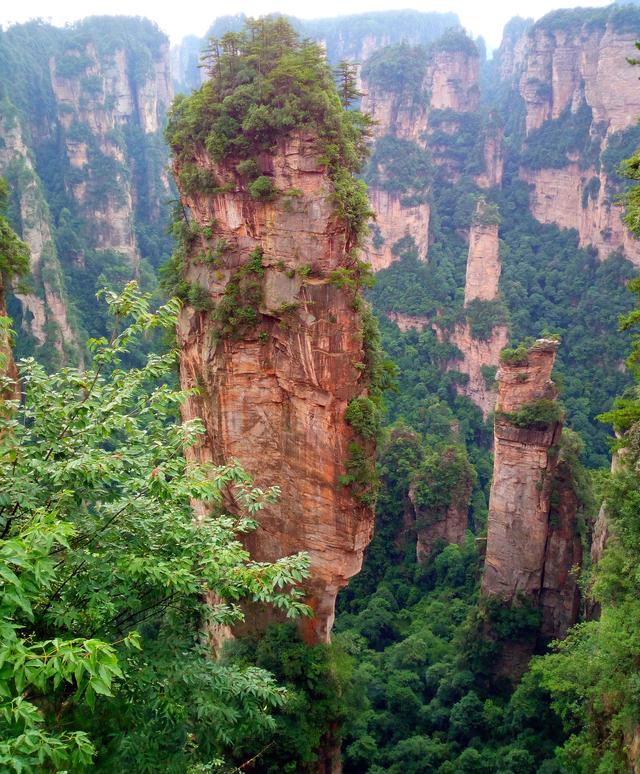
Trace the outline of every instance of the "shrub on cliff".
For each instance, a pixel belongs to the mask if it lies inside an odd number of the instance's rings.
[[[138,294],[132,282],[121,296],[107,296],[118,325],[110,340],[92,340],[93,364],[86,370],[68,368],[50,376],[33,360],[22,361],[20,369],[25,392],[24,404],[10,403],[0,418],[0,770],[7,771],[81,770],[91,764],[103,771],[185,771],[191,767],[211,768],[233,743],[234,734],[271,728],[270,710],[283,703],[284,693],[265,670],[224,664],[209,657],[204,628],[242,620],[241,599],[273,603],[291,615],[305,611],[295,586],[307,573],[307,561],[301,554],[270,564],[252,562],[238,538],[255,527],[254,515],[278,494],[275,490],[260,492],[238,466],[213,467],[185,463],[184,450],[196,442],[203,429],[198,422],[175,423],[175,411],[187,395],[162,384],[174,367],[175,354],[149,355],[143,367],[124,371],[119,362],[138,339],[156,328],[174,328],[178,306],[174,300],[152,314],[146,297]],[[232,488],[239,510],[230,516],[222,513],[222,491]],[[190,502],[202,502],[207,513],[196,523]]]
[[[361,182],[354,179],[351,173],[358,171],[364,160],[370,120],[358,112],[344,109],[334,79],[334,73],[326,62],[323,49],[315,42],[301,39],[284,18],[262,18],[246,21],[243,31],[226,33],[221,39],[211,39],[205,55],[205,62],[209,79],[200,89],[187,97],[178,96],[170,113],[166,134],[179,168],[196,162],[196,153],[207,152],[215,162],[258,179],[248,185],[253,198],[263,197],[259,165],[256,161],[259,154],[272,152],[278,143],[295,132],[315,135],[318,154],[335,183],[340,215],[347,220],[353,244],[362,237],[371,212]]]
[[[524,429],[547,430],[556,423],[564,420],[564,413],[562,407],[554,400],[542,398],[534,400],[524,404],[516,412],[497,412],[496,417],[504,418],[516,427]]]

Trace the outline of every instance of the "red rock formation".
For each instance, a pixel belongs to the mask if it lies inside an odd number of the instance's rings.
[[[636,264],[640,265],[640,244],[625,226],[622,220],[622,210],[613,200],[610,181],[603,166],[598,172],[594,168],[582,169],[578,163],[571,163],[560,169],[520,170],[520,177],[531,185],[530,203],[531,211],[535,218],[544,223],[554,223],[563,228],[574,228],[578,231],[580,247],[593,246],[601,259],[605,259],[612,251],[622,248],[627,258]],[[593,180],[597,181],[597,191],[593,186]]]
[[[404,205],[399,194],[382,190],[372,185],[369,189],[369,200],[376,215],[376,222],[371,234],[367,240],[363,253],[375,272],[389,267],[398,258],[393,253],[393,245],[406,236],[413,237],[419,258],[425,261],[427,255],[430,212],[430,205],[425,202],[412,206]]]
[[[459,393],[468,397],[481,409],[485,418],[494,410],[496,401],[496,392],[495,387],[483,373],[483,366],[498,367],[500,352],[508,345],[509,337],[507,327],[503,325],[494,327],[488,339],[477,339],[472,336],[469,325],[465,323],[456,325],[452,332],[448,334],[448,340],[458,348],[462,354],[462,358],[451,363],[449,368],[462,372],[469,377],[467,383],[457,387]]]
[[[498,368],[500,352],[508,345],[508,331],[506,325],[495,325],[487,339],[474,338],[469,322],[463,322],[456,325],[445,337],[463,353],[461,359],[452,362],[449,367],[468,375],[467,384],[458,385],[458,392],[468,397],[481,408],[485,419],[494,408],[496,396],[495,387],[483,372],[483,366]],[[501,271],[498,225],[482,218],[486,207],[484,200],[480,200],[470,229],[465,288],[465,308],[473,301],[495,301],[498,296],[498,288]]]
[[[410,315],[391,311],[386,313],[387,318],[395,322],[401,332],[406,333],[407,331],[412,329],[420,332],[431,324],[430,319],[424,316]]]
[[[63,132],[67,158],[72,167],[86,174],[70,188],[80,211],[87,213],[91,221],[91,244],[100,250],[113,250],[125,255],[133,266],[138,266],[139,254],[134,225],[134,196],[152,194],[155,201],[148,204],[160,207],[160,201],[169,191],[168,180],[160,179],[165,186],[164,190],[137,192],[126,167],[125,146],[118,133],[123,125],[133,124],[145,135],[158,134],[173,95],[169,70],[169,43],[160,46],[145,75],[139,72],[124,46],[104,55],[93,42],[88,42],[81,52],[73,48],[50,60],[51,85],[56,101],[58,123]],[[91,187],[100,187],[99,172],[94,172],[89,155],[89,145],[86,139],[80,140],[66,133],[78,125],[86,126],[92,142],[117,171],[118,188],[101,197],[98,207],[89,194]],[[79,72],[69,76],[60,72],[59,61],[76,56],[84,62]],[[145,164],[145,158],[129,159],[132,164]],[[87,81],[94,85],[87,91]]]
[[[462,48],[458,50],[434,50],[425,70],[419,97],[410,92],[388,91],[365,81],[363,87],[362,111],[371,115],[375,122],[373,135],[377,138],[392,135],[400,139],[412,141],[423,148],[428,146],[429,115],[433,111],[449,110],[456,114],[478,111],[479,89],[478,81],[479,59],[477,52]],[[376,229],[366,245],[366,254],[375,272],[385,268],[398,258],[392,252],[393,244],[406,236],[413,237],[419,258],[427,260],[430,208],[426,201],[416,205],[403,204],[401,195],[386,192],[374,184],[369,187],[370,202],[376,215]],[[492,169],[486,168],[487,184],[501,174],[501,155],[498,151],[498,145],[488,143],[486,151]],[[448,129],[452,133],[458,130],[458,122],[453,119]],[[446,163],[435,155],[435,163]]]
[[[478,186],[486,189],[502,185],[504,167],[503,144],[503,130],[498,127],[489,127],[487,131],[484,144],[484,155],[485,167],[482,173],[476,176],[475,180]]]
[[[200,387],[200,394],[189,399],[183,408],[184,419],[201,418],[207,431],[201,444],[191,452],[195,458],[217,462],[237,458],[260,485],[278,485],[281,489],[280,500],[260,513],[259,529],[246,540],[254,559],[268,561],[303,550],[311,556],[311,576],[307,592],[316,617],[307,620],[305,635],[309,641],[327,641],[332,626],[336,594],[361,567],[363,552],[373,533],[373,510],[359,501],[350,487],[341,485],[352,442],[358,439],[344,417],[350,399],[366,394],[361,314],[354,311],[353,294],[331,282],[331,271],[351,266],[346,226],[335,216],[331,181],[318,159],[314,137],[298,135],[282,142],[274,154],[259,157],[260,172],[269,174],[279,192],[296,190],[296,196],[280,195],[267,201],[252,199],[231,165],[215,168],[216,177],[227,182],[228,192],[207,195],[182,192],[182,200],[197,225],[215,230],[212,240],[205,240],[190,253],[185,280],[200,285],[209,301],[218,307],[238,283],[237,270],[262,253],[262,269],[252,275],[256,323],[225,336],[210,313],[185,306],[178,324],[181,381],[183,388]],[[220,247],[221,258],[213,263],[201,260],[199,250]],[[372,453],[372,443],[358,440],[368,456]],[[205,155],[198,161],[202,167],[214,168]],[[236,308],[244,302],[236,297]]]
[[[558,455],[549,450],[558,446],[561,432],[561,422],[552,422],[544,429],[519,428],[507,417],[533,401],[556,398],[556,390],[550,378],[557,348],[557,342],[543,339],[536,342],[529,350],[523,362],[503,363],[498,372],[498,397],[494,436],[494,466],[489,508],[486,556],[482,590],[485,595],[498,597],[509,603],[525,598],[537,604],[542,586],[549,531],[549,513],[553,479]]]

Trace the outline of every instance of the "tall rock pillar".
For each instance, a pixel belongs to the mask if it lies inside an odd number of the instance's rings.
[[[497,206],[488,204],[482,196],[478,202],[469,233],[469,246],[466,271],[464,304],[466,312],[466,320],[456,325],[448,338],[461,352],[462,358],[453,362],[450,367],[467,375],[467,383],[458,386],[459,392],[468,397],[479,407],[486,418],[494,408],[496,399],[495,386],[487,376],[487,369],[497,369],[500,353],[508,344],[508,330],[504,322],[499,321],[479,334],[474,329],[474,318],[485,313],[481,305],[497,301],[501,268],[499,234],[499,218]],[[493,314],[499,307],[494,303],[491,310]]]
[[[333,620],[336,594],[359,569],[373,530],[372,498],[363,481],[372,464],[374,441],[360,438],[344,416],[351,399],[367,396],[368,383],[361,299],[345,279],[357,277],[357,263],[350,253],[347,226],[336,216],[332,182],[318,155],[316,137],[301,132],[283,139],[272,153],[259,156],[259,171],[278,193],[256,200],[233,164],[215,166],[203,156],[197,162],[201,175],[212,174],[223,183],[215,194],[187,190],[179,161],[175,170],[184,207],[190,214],[190,239],[183,280],[197,290],[183,308],[178,325],[181,386],[200,390],[183,405],[184,419],[201,418],[207,430],[200,446],[191,450],[194,457],[219,464],[236,458],[261,486],[278,485],[281,496],[258,515],[259,529],[246,539],[254,560],[269,561],[304,550],[312,560],[307,600],[315,612],[304,633],[309,642],[328,640]]]
[[[494,434],[494,468],[489,507],[487,545],[482,590],[485,595],[498,597],[510,604],[520,599],[537,603],[542,585],[545,556],[549,531],[549,514],[553,478],[557,462],[557,451],[562,427],[559,419],[552,414],[557,391],[550,377],[557,351],[557,342],[541,338],[529,349],[502,363],[497,375],[498,395]]]
[[[561,443],[562,425],[561,412],[556,402],[557,390],[550,379],[558,344],[553,340],[541,339],[528,349],[521,347],[509,353],[498,372],[498,393],[494,437],[494,468],[489,507],[487,546],[482,589],[483,595],[500,599],[507,605],[529,604],[541,612],[540,634],[544,638],[562,637],[577,618],[579,605],[577,578],[572,569],[581,564],[582,548],[576,527],[578,499],[569,453]]]

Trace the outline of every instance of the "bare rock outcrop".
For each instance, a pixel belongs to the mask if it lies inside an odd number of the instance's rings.
[[[361,567],[363,553],[373,534],[372,503],[351,485],[341,482],[356,449],[365,463],[371,460],[374,442],[360,439],[344,418],[349,401],[367,394],[362,316],[354,310],[354,293],[333,280],[331,272],[353,266],[346,225],[335,215],[331,180],[318,158],[315,137],[298,134],[280,142],[276,152],[259,156],[260,173],[269,174],[278,192],[297,191],[296,196],[280,195],[263,200],[253,200],[232,165],[214,165],[204,154],[197,162],[227,184],[222,192],[207,194],[182,191],[182,200],[200,237],[188,256],[185,280],[198,287],[212,313],[187,304],[182,310],[178,326],[181,386],[200,389],[183,406],[184,419],[199,417],[207,428],[201,444],[190,451],[196,458],[217,463],[237,458],[260,485],[278,485],[282,491],[278,502],[260,513],[258,530],[246,539],[253,558],[268,561],[300,551],[308,552],[312,565],[307,598],[316,615],[303,625],[309,642],[327,641],[332,626],[336,594]],[[201,257],[215,249],[219,257],[211,262]],[[236,322],[244,309],[249,324]]]
[[[481,409],[485,418],[494,410],[496,401],[496,389],[487,369],[496,369],[499,362],[500,352],[507,346],[509,339],[508,328],[504,325],[498,325],[493,328],[489,337],[485,339],[476,338],[471,334],[470,326],[466,323],[456,325],[448,335],[448,340],[460,350],[462,357],[450,364],[450,368],[460,371],[468,376],[468,382],[457,387],[459,393],[468,397]]]
[[[554,401],[558,392],[550,379],[557,349],[556,341],[539,340],[518,360],[502,364],[498,373],[498,397],[494,436],[494,467],[490,498],[485,566],[481,589],[485,595],[498,597],[509,604],[520,598],[537,603],[541,591],[549,528],[549,513],[553,479],[558,457],[549,451],[559,444],[562,423],[557,420],[535,426],[517,426],[512,417],[535,401]]]
[[[495,385],[490,377],[490,369],[497,369],[501,351],[508,345],[508,327],[501,323],[495,324],[487,335],[474,336],[472,324],[468,321],[457,323],[445,337],[461,351],[461,358],[451,362],[449,367],[467,375],[469,381],[457,387],[459,393],[468,397],[481,408],[485,418],[494,410],[496,398]],[[498,298],[498,289],[501,270],[499,231],[497,212],[483,199],[479,199],[470,229],[465,286],[464,306],[468,307],[475,302],[495,302]]]
[[[579,246],[584,247],[593,246],[602,260],[612,252],[621,248],[629,260],[640,266],[640,244],[622,222],[622,209],[614,201],[609,177],[602,166],[598,171],[593,167],[584,169],[576,162],[559,169],[520,169],[520,177],[531,185],[530,202],[531,211],[535,218],[544,223],[554,223],[562,228],[577,229],[579,237]]]
[[[450,47],[435,44],[427,57],[421,82],[415,88],[391,87],[374,82],[363,81],[362,111],[371,115],[375,122],[373,131],[376,140],[389,136],[413,143],[423,150],[429,148],[430,115],[438,115],[438,130],[454,134],[458,129],[458,118],[464,114],[476,112],[479,106],[479,56],[472,43],[462,38]],[[405,236],[413,238],[420,260],[428,260],[430,208],[427,197],[420,197],[418,203],[404,201],[399,193],[388,191],[371,180],[369,190],[370,201],[376,216],[376,225],[366,247],[367,256],[375,271],[387,268],[397,257],[393,252],[393,245]],[[497,134],[487,141],[485,152],[487,167],[482,180],[489,186],[502,176],[501,138]],[[434,164],[447,164],[436,152],[433,158]],[[442,121],[442,115],[448,115],[447,121]]]
[[[491,301],[497,299],[501,267],[499,247],[498,226],[497,222],[484,222],[480,219],[472,223],[469,236],[469,247],[466,271],[464,303],[467,307],[472,300]]]
[[[75,359],[80,358],[80,347],[69,314],[62,267],[58,257],[53,237],[51,217],[41,182],[35,169],[32,156],[26,141],[24,129],[17,114],[8,113],[0,117],[0,174],[18,171],[20,184],[14,186],[14,195],[17,201],[20,220],[20,236],[29,245],[31,282],[34,292],[22,291],[15,293],[23,308],[22,325],[25,333],[32,337],[36,347],[51,347],[61,360],[65,353]]]
[[[557,392],[551,378],[558,342],[541,338],[527,350],[514,353],[500,368],[497,377],[499,387],[494,436],[494,468],[489,507],[487,542],[482,591],[485,596],[497,598],[508,605],[529,604],[540,610],[542,618],[540,634],[548,638],[562,637],[576,620],[579,604],[579,596],[575,568],[581,564],[582,550],[576,527],[578,497],[569,463],[560,454],[560,439],[562,428],[561,415],[555,404]]]
[[[101,250],[113,250],[126,256],[132,267],[136,267],[140,258],[135,232],[134,206],[136,197],[146,196],[154,199],[158,209],[161,198],[169,191],[166,177],[160,175],[153,182],[157,190],[137,191],[131,173],[133,167],[149,163],[142,154],[139,158],[126,157],[127,147],[122,135],[123,127],[134,126],[144,135],[158,134],[161,129],[164,117],[172,99],[168,42],[158,48],[147,72],[142,74],[140,66],[123,45],[109,53],[99,52],[96,42],[88,42],[81,51],[73,47],[50,59],[49,66],[52,89],[56,101],[57,121],[62,129],[68,162],[78,172],[69,188],[79,208],[92,223],[90,235],[92,247]],[[68,63],[78,59],[79,64],[71,70]],[[145,206],[153,206],[153,202],[145,202]],[[84,137],[77,127],[83,127]]]
[[[376,215],[376,222],[364,248],[364,255],[375,272],[389,267],[398,258],[393,252],[394,245],[406,236],[413,238],[419,258],[427,259],[430,210],[430,205],[425,202],[414,205],[406,205],[402,203],[402,198],[398,193],[386,191],[372,185],[369,189],[369,200]]]

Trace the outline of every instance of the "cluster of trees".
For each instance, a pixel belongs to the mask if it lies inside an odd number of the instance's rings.
[[[150,312],[148,295],[141,295],[131,282],[120,295],[106,294],[115,325],[110,339],[91,339],[92,365],[84,370],[69,368],[50,375],[34,360],[23,360],[19,367],[24,400],[2,402],[0,429],[0,768],[11,771],[73,770],[204,771],[221,764],[238,743],[275,728],[271,712],[289,699],[270,674],[256,665],[212,659],[208,632],[243,620],[242,601],[269,602],[292,616],[308,613],[297,587],[308,571],[307,557],[298,554],[271,564],[252,562],[239,537],[255,528],[258,511],[278,495],[277,490],[260,491],[237,465],[216,467],[186,464],[184,453],[203,431],[199,422],[179,423],[176,410],[187,395],[165,384],[175,365],[176,352],[149,356],[140,368],[122,368],[121,360],[150,330],[174,328],[179,304],[174,301]],[[223,493],[234,492],[235,510],[225,510]],[[205,516],[195,521],[191,502],[201,502]]]

